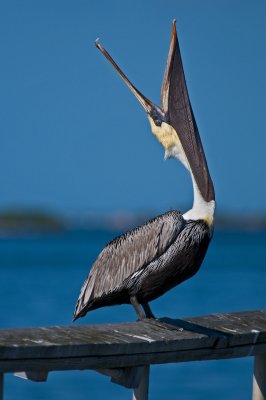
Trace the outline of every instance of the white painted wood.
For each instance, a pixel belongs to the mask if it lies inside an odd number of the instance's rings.
[[[133,393],[132,400],[148,400],[149,379],[150,366],[149,365],[145,365],[147,366],[139,367],[139,371],[141,372],[141,377],[139,385],[136,389],[133,390]]]
[[[253,393],[252,400],[266,400],[266,354],[262,354],[255,357],[254,362],[254,366],[253,385]]]
[[[4,373],[1,373],[0,371],[0,400],[3,400],[4,398]]]

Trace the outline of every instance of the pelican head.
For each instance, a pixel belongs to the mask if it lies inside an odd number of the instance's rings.
[[[152,132],[165,149],[165,158],[172,157],[178,158],[191,174],[194,188],[194,195],[197,191],[203,202],[208,203],[214,202],[214,190],[211,178],[209,172],[203,148],[194,116],[188,95],[176,30],[176,24],[174,19],[172,26],[171,42],[166,65],[161,92],[161,105],[157,106],[140,92],[130,81],[110,55],[102,46],[97,39],[96,44],[97,47],[111,63],[145,110],[151,127]]]

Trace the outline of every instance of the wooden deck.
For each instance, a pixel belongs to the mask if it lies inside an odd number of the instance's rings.
[[[255,370],[258,369],[257,376],[265,373],[266,335],[266,311],[249,311],[236,313],[216,314],[199,317],[180,319],[171,319],[165,318],[158,321],[149,320],[142,322],[138,322],[118,324],[69,326],[15,329],[0,329],[0,373],[15,372],[23,372],[26,377],[35,380],[46,380],[48,372],[56,370],[74,370],[93,369],[112,376],[113,380],[130,387],[135,385],[125,382],[122,371],[141,371],[133,367],[146,366],[157,364],[201,360],[220,359],[253,356],[258,356]],[[137,379],[135,387],[141,382]],[[257,396],[252,398],[265,399]]]

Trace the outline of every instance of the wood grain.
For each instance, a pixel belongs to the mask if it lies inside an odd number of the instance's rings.
[[[159,321],[151,320],[131,323],[115,324],[52,327],[16,329],[0,329],[0,372],[43,371],[78,369],[120,368],[174,362],[243,357],[266,353],[266,310],[233,313],[215,314],[200,317],[180,319],[174,319],[165,318]]]

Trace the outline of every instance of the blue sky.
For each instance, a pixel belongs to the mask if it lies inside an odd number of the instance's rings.
[[[265,183],[266,145],[265,115],[266,91],[266,4],[265,0],[245,1],[214,0],[162,1],[67,1],[8,0],[0,4],[1,59],[0,116],[1,139],[0,162],[0,182],[1,186],[0,209],[15,207],[35,207],[68,214],[73,213],[123,211],[135,212],[146,211],[162,212],[172,208],[188,209],[192,201],[191,181],[187,173],[175,160],[163,161],[163,150],[151,134],[145,113],[130,92],[94,45],[94,41],[98,36],[136,86],[149,98],[158,104],[162,79],[169,43],[172,19],[176,18],[179,38],[190,95],[215,187],[219,212],[245,213],[266,212],[266,187]]]

